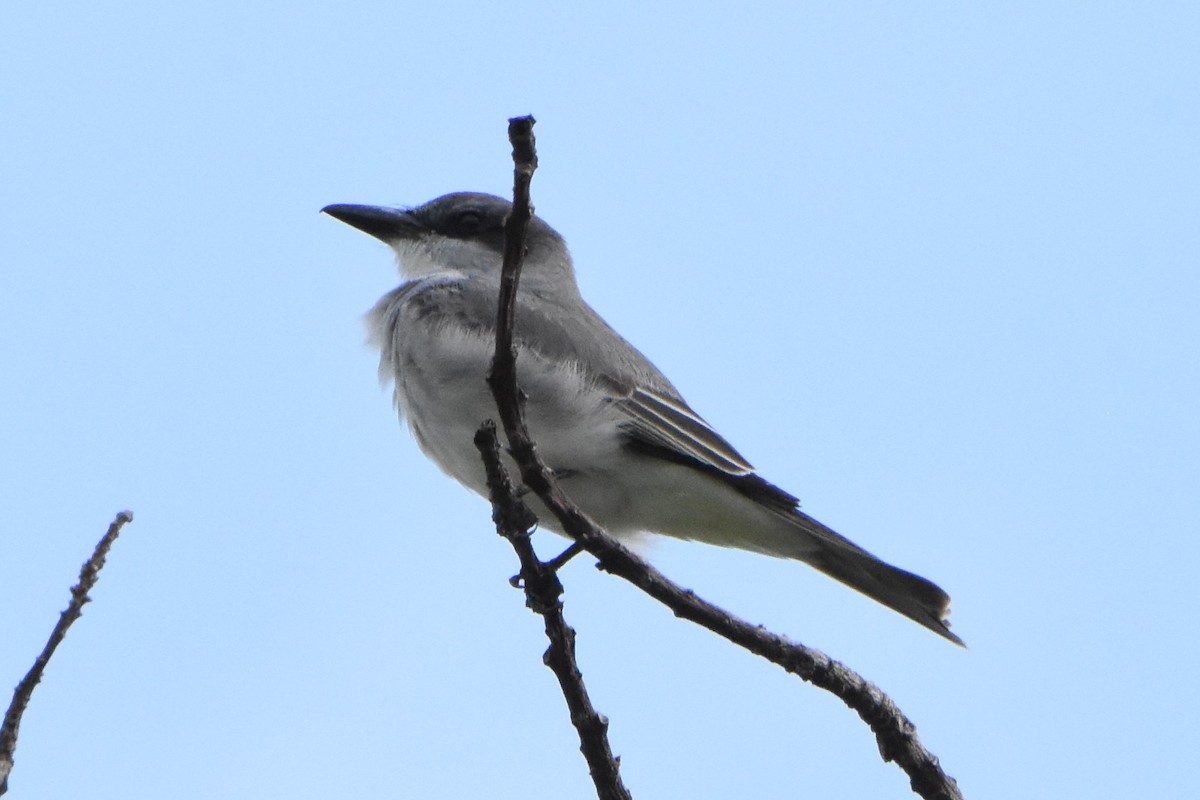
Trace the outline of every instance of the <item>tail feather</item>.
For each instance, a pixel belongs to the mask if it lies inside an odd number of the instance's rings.
[[[937,585],[919,576],[889,565],[813,518],[797,511],[791,521],[820,546],[817,550],[807,549],[799,557],[819,570],[904,615],[960,646],[965,646],[964,642],[951,632],[948,620],[950,597]]]

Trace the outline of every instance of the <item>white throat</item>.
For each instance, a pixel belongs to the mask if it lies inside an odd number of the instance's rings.
[[[415,239],[401,239],[389,243],[396,256],[401,274],[406,280],[416,280],[433,277],[452,277],[475,276],[499,271],[501,260],[497,253],[480,243],[443,237],[427,237]]]

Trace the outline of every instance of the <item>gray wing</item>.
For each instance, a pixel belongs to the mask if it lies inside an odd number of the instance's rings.
[[[739,453],[677,395],[667,396],[639,386],[615,401],[619,408],[631,418],[627,429],[631,434],[654,448],[670,451],[676,457],[695,462],[735,477],[752,474],[755,470]]]
[[[630,450],[695,468],[729,484],[742,493],[785,513],[797,509],[798,499],[759,477],[750,463],[687,404],[672,384],[646,357],[611,328],[578,294],[563,299],[525,291],[519,293],[514,335],[521,346],[537,352],[551,360],[574,362],[609,395],[611,404],[628,418],[623,428]],[[473,278],[450,281],[421,281],[417,288],[400,287],[407,310],[421,317],[440,316],[494,335],[497,287],[493,281]]]

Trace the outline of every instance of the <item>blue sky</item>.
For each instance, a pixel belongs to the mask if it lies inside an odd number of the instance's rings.
[[[361,328],[361,315],[398,280],[385,246],[317,213],[327,203],[414,204],[452,190],[511,191],[507,117],[534,113],[542,165],[532,185],[538,211],[571,242],[585,297],[670,376],[691,403],[773,481],[802,498],[805,509],[883,557],[938,581],[953,595],[964,652],[801,565],[669,541],[649,552],[660,568],[713,601],[847,662],[892,695],[970,798],[1194,795],[1194,733],[1200,503],[1200,276],[1200,57],[1200,11],[1191,3],[762,3],[653,10],[640,5],[295,3],[5,5],[0,18],[0,680],[15,684],[42,645],[82,561],[118,509],[135,511],[85,614],[50,667],[21,728],[13,798],[497,797],[592,796],[554,677],[541,664],[541,627],[506,581],[516,562],[491,529],[487,507],[426,463],[395,418]],[[692,627],[580,558],[563,573],[583,671],[636,797],[910,797],[903,774],[879,761],[870,732],[838,701]]]

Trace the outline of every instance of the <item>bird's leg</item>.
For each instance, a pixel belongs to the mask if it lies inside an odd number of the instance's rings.
[[[578,542],[574,542],[569,546],[558,556],[543,564],[554,571],[557,571],[574,557],[583,551],[582,547]]]
[[[572,544],[556,557],[548,561],[542,562],[542,566],[550,568],[554,572],[556,572],[575,556],[584,551],[581,545],[577,542]],[[521,574],[510,576],[509,583],[515,588],[521,588],[522,584],[522,578]]]
[[[584,550],[578,543],[573,543],[556,557],[543,563],[555,572],[574,557]],[[553,470],[554,478],[559,481],[573,477],[577,471],[568,469]],[[517,488],[517,497],[522,498],[531,492],[529,486],[523,485]],[[515,581],[517,576],[513,576]]]

